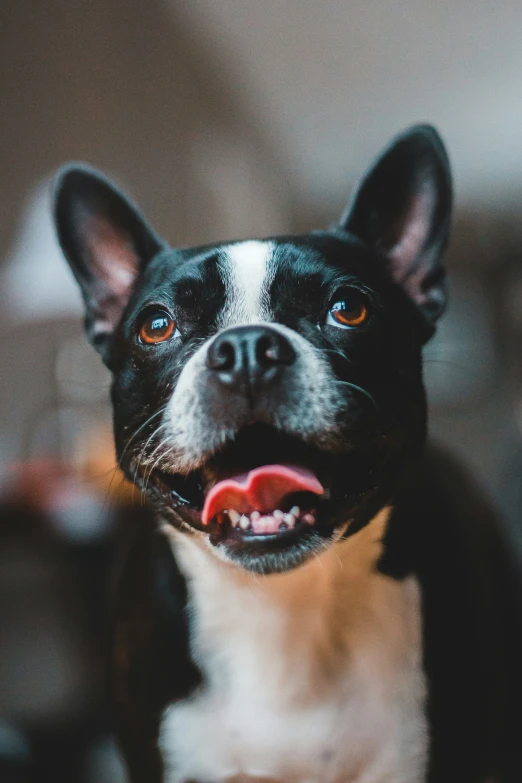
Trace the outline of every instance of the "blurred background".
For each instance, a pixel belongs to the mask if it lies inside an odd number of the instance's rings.
[[[120,531],[139,523],[147,512],[114,470],[108,401],[109,376],[82,335],[80,298],[58,249],[49,218],[49,186],[56,168],[70,159],[85,160],[108,173],[134,196],[159,232],[175,245],[323,228],[340,214],[356,180],[391,136],[415,121],[435,123],[448,145],[455,173],[456,217],[448,261],[451,272],[451,306],[425,356],[433,437],[458,454],[470,466],[512,527],[515,546],[522,546],[522,4],[517,0],[455,0],[388,2],[360,0],[139,0],[20,0],[0,4],[0,527],[0,777],[2,783],[118,783],[125,780],[111,736],[104,697],[107,618],[114,558]]]

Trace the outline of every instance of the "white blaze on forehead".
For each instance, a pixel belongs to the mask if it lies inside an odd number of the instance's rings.
[[[221,252],[220,266],[223,274],[226,288],[226,303],[221,318],[221,326],[226,327],[234,324],[249,323],[271,320],[269,301],[269,288],[274,276],[273,251],[274,247],[271,241],[245,241],[223,248]]]

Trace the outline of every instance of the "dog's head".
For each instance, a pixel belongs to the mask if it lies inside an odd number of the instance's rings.
[[[332,542],[359,529],[392,498],[424,444],[426,420],[420,353],[446,303],[441,255],[447,239],[451,208],[449,161],[434,129],[419,125],[396,139],[363,179],[339,224],[325,232],[175,250],[157,238],[135,206],[101,175],[87,167],[72,165],[61,171],[57,183],[55,216],[60,242],[84,295],[87,333],[113,374],[112,395],[117,456],[125,474],[142,488],[172,525],[205,539],[218,555],[253,571],[268,572],[292,568]]]

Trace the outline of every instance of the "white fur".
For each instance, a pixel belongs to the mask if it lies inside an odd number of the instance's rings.
[[[231,245],[222,249],[220,265],[225,281],[226,293],[226,304],[221,317],[220,323],[222,327],[240,324],[250,324],[265,320],[270,320],[269,297],[269,287],[273,279],[274,271],[273,267],[270,263],[273,251],[273,244],[268,241],[246,241]]]
[[[425,688],[421,659],[420,592],[415,578],[396,581],[374,570],[381,551],[381,539],[388,515],[386,509],[366,528],[345,541],[337,543],[309,563],[286,574],[258,577],[216,559],[202,540],[170,530],[173,549],[187,580],[192,621],[191,650],[204,675],[204,686],[189,699],[169,707],[162,717],[160,743],[165,762],[165,783],[181,783],[190,779],[199,783],[253,783],[257,781],[289,783],[419,783],[424,780],[427,756],[427,723],[424,712]]]

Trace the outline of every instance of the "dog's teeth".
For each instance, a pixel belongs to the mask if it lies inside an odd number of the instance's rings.
[[[261,516],[260,512],[256,511],[254,511],[250,514],[250,518],[252,521],[256,521],[259,520]]]
[[[239,523],[240,528],[245,531],[249,529],[251,523],[249,517],[245,515],[241,515]]]
[[[306,513],[302,518],[303,521],[309,524],[314,524],[315,522],[315,516],[310,513]]]
[[[294,527],[296,522],[296,520],[293,514],[289,513],[284,515],[284,523],[290,528]]]
[[[296,519],[300,516],[300,508],[297,506],[293,506],[295,507],[292,507],[289,513],[293,515]]]
[[[273,517],[277,519],[283,520],[284,516],[284,512],[278,509],[273,512]]]
[[[239,524],[241,517],[241,516],[235,509],[231,509],[227,512],[233,526],[235,527]]]

